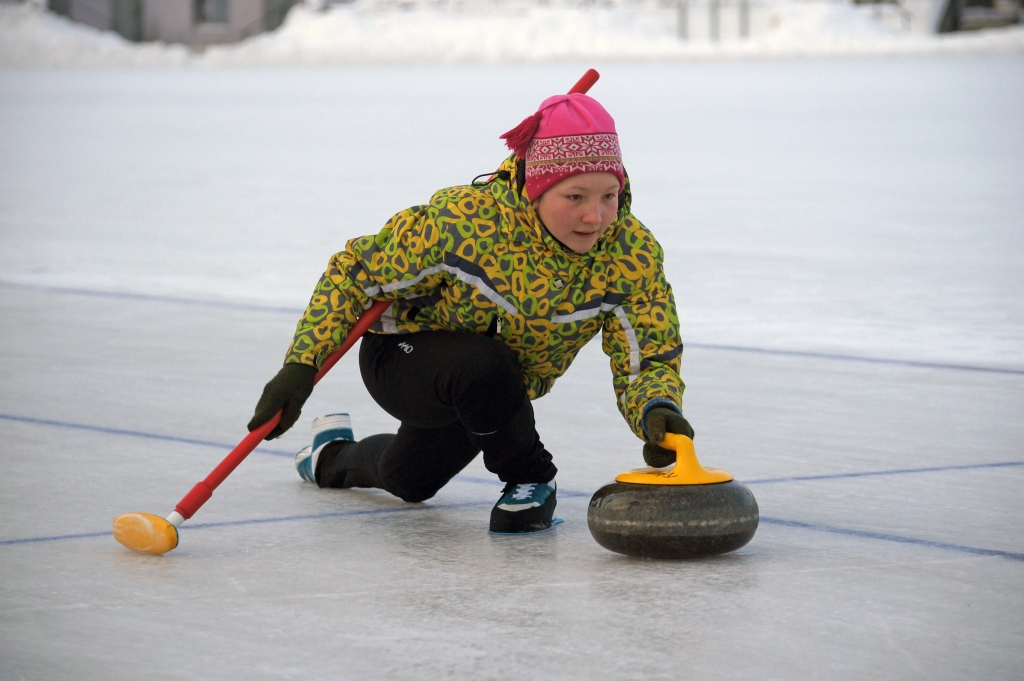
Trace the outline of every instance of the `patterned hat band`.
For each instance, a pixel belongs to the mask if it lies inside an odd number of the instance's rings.
[[[624,173],[618,138],[615,133],[598,133],[600,134],[575,135],[545,138],[535,138],[530,142],[526,155],[526,173],[527,195],[535,199],[551,186],[574,175],[593,172],[606,172],[615,175],[620,181],[620,190],[624,183]]]
[[[600,134],[576,135],[546,138],[535,138],[530,142],[526,155],[527,167],[566,163],[590,162],[595,163],[615,162],[621,165],[621,152],[617,135],[613,133],[602,133]]]

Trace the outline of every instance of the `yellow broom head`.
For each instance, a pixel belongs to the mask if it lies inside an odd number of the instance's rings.
[[[113,520],[113,533],[116,540],[124,546],[135,551],[157,555],[167,553],[178,546],[178,532],[175,526],[165,519],[153,514],[138,512],[121,514]]]

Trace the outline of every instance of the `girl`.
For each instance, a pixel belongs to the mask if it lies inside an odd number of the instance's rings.
[[[675,453],[657,446],[666,431],[694,436],[680,409],[684,385],[678,373],[682,348],[673,294],[663,272],[663,251],[649,231],[630,212],[631,195],[613,119],[597,101],[582,93],[548,97],[536,112],[502,137],[514,153],[484,182],[441,189],[427,203],[396,213],[378,234],[354,239],[331,259],[296,330],[282,369],[266,386],[248,428],[252,431],[283,408],[281,423],[267,438],[276,438],[295,424],[321,362],[343,342],[361,313],[376,300],[395,301],[361,341],[359,357],[362,379],[376,403],[401,422],[398,432],[355,440],[348,414],[327,415],[313,421],[313,443],[295,457],[301,477],[324,488],[379,487],[411,503],[429,499],[482,450],[485,466],[507,484],[491,514],[490,531],[518,533],[550,529],[555,505],[555,464],[536,432],[532,402],[546,394],[585,344],[601,333],[620,412],[633,432],[646,442],[643,455],[649,465],[664,466],[674,462]]]

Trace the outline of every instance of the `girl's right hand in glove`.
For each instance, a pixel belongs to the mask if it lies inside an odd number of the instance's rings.
[[[278,373],[265,387],[256,407],[255,412],[247,427],[250,432],[267,422],[283,407],[283,413],[280,422],[267,436],[267,440],[275,439],[292,427],[299,417],[303,404],[312,393],[318,371],[316,367],[297,363],[284,364]]]

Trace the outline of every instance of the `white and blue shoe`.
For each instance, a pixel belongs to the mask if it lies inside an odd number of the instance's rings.
[[[503,490],[502,495],[492,510],[490,521],[490,532],[502,534],[516,534],[546,531],[552,527],[554,510],[556,505],[556,484],[554,480],[546,483],[507,484]]]
[[[324,415],[315,419],[312,424],[313,444],[306,447],[297,453],[295,460],[296,469],[303,480],[316,484],[315,474],[319,456],[325,446],[336,441],[342,441],[355,442],[350,415],[346,413]]]

